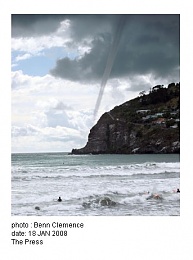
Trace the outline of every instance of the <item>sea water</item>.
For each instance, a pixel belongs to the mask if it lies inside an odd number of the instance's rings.
[[[180,168],[179,155],[175,154],[166,154],[122,155],[69,155],[66,153],[33,153],[29,154],[12,154],[12,215],[31,216],[35,215],[46,216],[165,216],[176,216],[180,215],[180,193],[176,193],[175,190],[180,187]],[[150,196],[155,193],[161,196],[157,199]],[[61,202],[57,201],[58,197],[62,198]]]

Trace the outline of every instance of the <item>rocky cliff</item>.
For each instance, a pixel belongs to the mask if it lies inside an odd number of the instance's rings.
[[[112,110],[103,114],[96,124],[90,131],[86,146],[80,149],[73,149],[71,154],[87,154],[116,153],[132,154],[133,153],[180,153],[180,131],[179,127],[180,103],[179,99],[180,89],[180,84],[170,83],[166,89],[163,85],[154,86],[147,95],[143,90],[138,97],[112,109]]]

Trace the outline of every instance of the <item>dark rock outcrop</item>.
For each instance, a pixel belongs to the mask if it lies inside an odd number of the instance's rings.
[[[86,146],[80,149],[73,149],[71,153],[74,154],[105,154],[109,153],[126,154],[131,154],[136,153],[140,154],[145,153],[180,153],[180,143],[179,116],[180,112],[179,99],[179,84],[172,83],[175,85],[169,85],[167,89],[160,85],[153,88],[148,95],[141,96],[127,102],[102,115],[98,122],[90,131]]]

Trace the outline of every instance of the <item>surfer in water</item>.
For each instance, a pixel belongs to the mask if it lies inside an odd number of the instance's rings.
[[[156,199],[161,199],[162,198],[161,195],[157,194],[153,194],[153,198]]]
[[[60,202],[62,201],[61,197],[59,197],[57,201]]]
[[[180,189],[178,187],[175,191],[174,189],[173,192],[178,193],[180,193]]]
[[[162,199],[162,196],[156,193],[152,194],[154,193],[150,194],[151,195],[147,197],[146,200],[153,199]]]

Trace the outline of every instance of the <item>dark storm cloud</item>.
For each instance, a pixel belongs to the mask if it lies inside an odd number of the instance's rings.
[[[133,75],[152,73],[157,77],[168,77],[172,75],[177,78],[173,80],[179,80],[179,59],[180,59],[179,54],[179,15],[128,15],[126,23],[119,44],[117,53],[111,73],[110,78],[126,77]],[[104,23],[109,30],[105,31],[103,27],[99,32],[100,25],[97,30],[93,32],[95,38],[92,42],[92,47],[90,53],[86,53],[81,59],[73,60],[66,58],[58,61],[55,68],[50,73],[55,76],[72,80],[80,80],[84,81],[97,80],[101,80],[104,71],[109,50],[114,36],[112,32],[116,24],[111,15],[109,22]],[[98,19],[95,15],[93,23],[90,24],[89,33],[92,25],[97,24],[97,20],[101,19],[99,14]],[[77,24],[76,30],[79,31],[79,35],[81,35],[80,25]],[[74,33],[76,23],[74,21]],[[112,29],[110,26],[110,22],[112,22]],[[86,36],[86,29],[84,29],[84,33]],[[102,20],[104,22],[107,20],[103,19]]]
[[[55,32],[59,27],[61,22],[67,19],[71,21],[71,34],[74,40],[78,41],[82,39],[91,35],[100,33],[103,31],[108,31],[115,26],[112,24],[116,23],[116,19],[117,19],[115,15],[77,15],[55,14],[57,15],[51,14],[12,14],[11,20],[12,28],[12,37],[31,37],[35,36],[46,35]]]
[[[64,20],[66,16],[64,15],[58,15],[38,14],[12,14],[11,20],[12,28],[12,37],[30,37],[44,35],[49,34],[56,31],[59,26],[59,23]]]
[[[126,77],[151,73],[156,77],[161,78],[173,77],[175,81],[179,80],[180,53],[179,50],[180,34],[179,15],[126,15],[126,22],[123,30],[110,76],[112,78]],[[66,19],[70,19],[70,33],[73,43],[68,42],[68,46],[82,46],[85,40],[91,38],[90,48],[90,52],[85,52],[82,56],[77,59],[64,58],[57,61],[55,67],[49,72],[54,76],[75,81],[89,82],[96,81],[100,82],[104,72],[110,48],[113,41],[120,15],[53,15],[17,16],[12,16],[12,35],[15,36],[23,35],[28,36],[47,34],[56,31],[61,21]]]
[[[117,57],[112,72],[112,76],[116,77],[121,75],[125,76],[131,74],[145,74],[151,72],[159,76],[166,76],[172,72],[175,68],[179,66],[179,17],[172,15],[149,15],[147,16],[143,15],[141,16],[133,16],[133,20],[128,23],[122,36],[122,40],[119,47]]]
[[[100,35],[100,37],[94,39],[91,44],[92,44],[92,48],[91,52],[84,55],[81,59],[77,60],[72,60],[68,58],[61,59],[57,61],[56,68],[51,71],[52,75],[58,76],[64,78],[77,81],[88,81],[97,80],[102,77],[102,75],[104,71],[107,58],[109,49],[110,41],[108,35],[104,36]]]

